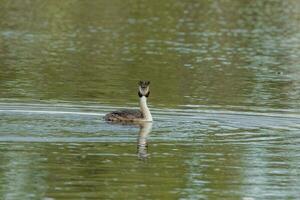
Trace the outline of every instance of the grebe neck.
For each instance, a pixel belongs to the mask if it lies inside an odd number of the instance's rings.
[[[144,121],[152,121],[152,116],[149,109],[147,105],[147,98],[145,96],[141,96],[143,97],[140,97],[140,109],[143,114],[144,118]]]

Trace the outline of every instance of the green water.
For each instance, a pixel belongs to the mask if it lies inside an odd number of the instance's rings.
[[[79,1],[75,0],[57,1],[18,1],[1,0],[0,5],[0,199],[145,199],[208,199],[249,200],[300,199],[300,193],[300,34],[300,2],[296,0],[248,1],[177,1],[173,0],[157,1]],[[137,81],[141,79],[151,80],[149,104],[155,122],[141,126],[104,123],[102,118],[106,113],[124,107],[138,107]]]

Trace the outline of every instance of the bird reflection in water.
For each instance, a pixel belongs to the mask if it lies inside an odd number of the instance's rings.
[[[129,125],[130,126],[137,126],[140,128],[139,131],[137,139],[137,154],[139,159],[143,160],[147,159],[148,155],[147,148],[148,150],[147,138],[152,129],[152,122],[141,121],[137,122],[124,122],[116,121],[114,122],[109,122],[107,123],[114,124],[125,125],[125,126]]]
[[[147,159],[148,155],[147,148],[148,150],[147,138],[152,129],[152,122],[140,122],[139,124],[140,128],[137,143],[137,150],[138,158],[142,160],[143,160]]]

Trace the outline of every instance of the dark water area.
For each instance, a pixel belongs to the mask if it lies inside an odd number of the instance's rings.
[[[134,0],[126,1],[9,1],[0,1],[0,199],[228,199],[232,200],[299,199],[300,195],[300,30],[300,2],[295,0],[249,1],[138,1]],[[141,78],[151,80],[151,94],[148,101],[154,119],[153,123],[124,125],[104,123],[103,116],[108,112],[122,108],[138,108],[137,83]]]

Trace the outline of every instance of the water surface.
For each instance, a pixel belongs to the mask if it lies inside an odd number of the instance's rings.
[[[300,4],[297,0],[278,1],[226,1],[185,2],[169,0],[157,2],[153,1],[66,1],[61,2],[17,1],[0,1],[0,199],[231,199],[299,199],[300,161],[300,78]],[[139,79],[151,79],[150,108],[154,118],[154,123],[143,125],[125,125],[105,123],[102,118],[107,112],[124,107],[137,108],[138,100],[136,86]]]

